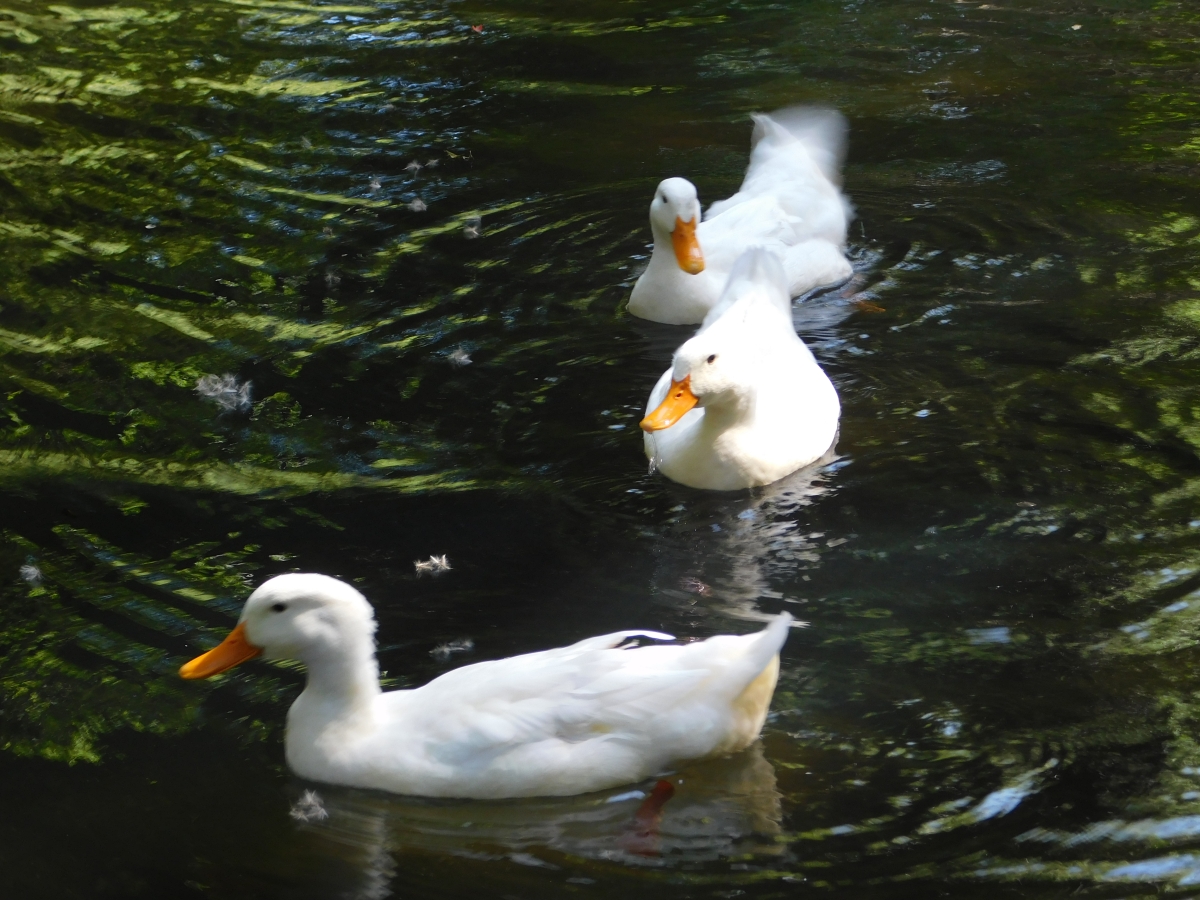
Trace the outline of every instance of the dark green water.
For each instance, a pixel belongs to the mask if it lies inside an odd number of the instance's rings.
[[[10,0],[0,14],[0,875],[9,898],[764,897],[928,898],[1197,896],[1200,874],[1200,99],[1196,91],[1200,13],[1189,3],[709,2],[316,3],[303,0],[58,5]],[[635,626],[694,636],[755,628],[754,615],[788,609],[812,624],[792,635],[762,748],[681,772],[654,857],[625,850],[636,801],[599,797],[486,804],[430,802],[318,787],[330,818],[303,824],[288,813],[306,788],[282,764],[282,721],[302,674],[258,662],[212,684],[183,684],[174,669],[227,630],[253,584],[297,568],[355,580],[379,610],[382,665],[393,686],[418,684],[451,667]],[[661,176],[689,175],[709,202],[735,189],[747,156],[749,112],[802,101],[837,105],[852,123],[845,185],[859,212],[851,237],[867,308],[834,294],[797,308],[797,324],[837,384],[845,408],[839,461],[755,494],[703,495],[647,475],[636,419],[683,331],[632,320],[622,307],[647,251],[646,205]],[[201,374],[252,380],[252,409],[226,412],[191,389]],[[412,560],[446,552],[452,572],[417,580]],[[443,661],[429,651],[465,637],[475,650]]]

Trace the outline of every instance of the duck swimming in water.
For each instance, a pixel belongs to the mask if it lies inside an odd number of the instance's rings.
[[[701,329],[675,352],[673,366],[664,373],[651,393],[642,425],[646,454],[666,477],[690,487],[728,491],[769,484],[823,457],[836,440],[841,406],[834,386],[793,327],[786,274],[775,254],[763,248],[751,248],[738,261],[719,303],[711,310]]]
[[[284,574],[268,580],[249,596],[237,625],[223,643],[180,668],[184,679],[208,678],[254,657],[300,660],[307,668],[307,684],[288,712],[285,741],[286,759],[297,775],[314,780],[412,795],[476,799],[573,795],[641,781],[682,761],[737,752],[758,738],[773,693],[791,617],[782,613],[761,632],[743,636],[721,635],[682,645],[623,646],[633,639],[674,640],[669,634],[631,630],[586,639],[570,646],[460,667],[414,690],[381,691],[375,653],[373,608],[353,586],[321,574]]]
[[[649,264],[635,285],[627,308],[634,316],[669,324],[699,324],[718,300],[736,260],[750,246],[764,246],[777,254],[785,272],[789,299],[819,287],[843,283],[853,272],[843,250],[852,209],[838,187],[847,126],[843,117],[835,111],[796,107],[769,114],[755,114],[750,161],[740,190],[731,197],[713,204],[702,219],[696,187],[685,178],[668,178],[659,184],[649,210],[654,244]]]

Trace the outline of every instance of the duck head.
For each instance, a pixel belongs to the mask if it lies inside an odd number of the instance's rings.
[[[695,186],[685,178],[673,177],[662,181],[657,188],[650,209],[651,228],[656,242],[669,240],[680,269],[690,274],[698,274],[705,269],[704,257],[696,233],[696,229],[701,220],[700,204]]]
[[[689,340],[677,350],[674,359],[671,385],[666,397],[658,407],[641,421],[640,426],[646,432],[660,431],[677,423],[691,408],[716,406],[742,399],[746,393],[746,386],[753,383],[754,358],[737,342],[722,340],[723,335],[709,329]]]
[[[267,659],[296,659],[306,664],[310,670],[324,662],[373,656],[375,623],[372,607],[356,589],[334,578],[322,575],[293,573],[277,576],[265,582],[248,598],[237,625],[221,644],[187,663],[179,671],[184,679],[201,679],[213,676],[260,655]]]
[[[755,247],[745,251],[735,264],[722,296],[696,335],[679,347],[674,356],[671,385],[666,397],[640,424],[643,431],[652,432],[671,427],[695,406],[742,408],[751,403],[764,377],[771,377],[764,363],[771,358],[779,340],[796,341],[790,315],[791,302],[788,294],[786,275],[777,257],[765,248]]]

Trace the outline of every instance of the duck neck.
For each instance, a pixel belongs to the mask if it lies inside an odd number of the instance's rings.
[[[368,709],[381,691],[373,641],[369,638],[360,638],[341,646],[317,649],[303,660],[308,670],[306,686],[303,695],[308,702],[351,714]]]
[[[652,218],[651,223],[651,228],[653,239],[653,244],[650,261],[647,267],[660,268],[670,267],[681,275],[686,274],[680,269],[675,256],[671,232]]]
[[[711,434],[723,432],[752,422],[756,406],[754,392],[730,392],[719,399],[708,403],[704,407],[703,429]]]

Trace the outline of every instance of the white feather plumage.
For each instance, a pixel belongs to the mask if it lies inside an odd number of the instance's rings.
[[[286,756],[296,774],[319,781],[424,796],[488,798],[577,794],[637,782],[682,761],[738,751],[758,738],[778,673],[778,653],[787,636],[791,616],[783,613],[759,633],[743,636],[722,635],[689,644],[620,648],[629,638],[672,639],[658,632],[626,631],[585,639],[571,646],[460,667],[419,688],[381,693],[374,653],[374,617],[369,603],[349,585],[323,575],[287,574],[269,580],[249,597],[241,617],[244,638],[270,658],[300,659],[308,668],[308,684],[287,715]]]
[[[843,116],[832,110],[797,107],[752,116],[755,123],[749,165],[739,192],[710,206],[695,231],[706,263],[703,271],[693,275],[682,270],[672,249],[671,232],[677,217],[687,222],[700,214],[695,186],[683,178],[670,178],[660,183],[650,209],[654,246],[650,262],[632,291],[628,310],[636,316],[669,324],[699,324],[717,301],[738,258],[749,247],[762,246],[778,255],[786,274],[789,298],[813,289],[843,282],[853,271],[843,252],[852,207],[840,190],[840,168],[847,128]]]

